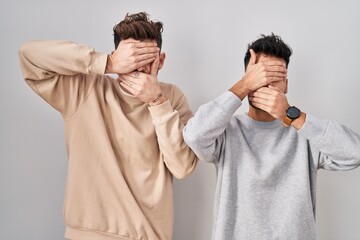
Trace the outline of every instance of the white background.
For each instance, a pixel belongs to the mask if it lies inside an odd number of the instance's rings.
[[[132,0],[122,1],[64,0],[60,1],[42,0],[0,0],[0,179],[0,240],[54,240],[63,239],[64,229],[62,209],[67,162],[62,119],[60,115],[35,94],[23,81],[18,62],[17,48],[25,41],[39,39],[64,39],[91,45],[99,51],[109,53],[113,48],[112,27],[122,19],[127,12],[147,11],[152,18],[164,21],[163,49],[167,54],[166,64],[159,74],[159,80],[177,84],[187,96],[193,110],[225,91],[244,74],[243,59],[247,44],[258,38],[261,33],[268,34],[272,32],[280,35],[295,50],[289,65],[289,90],[288,97],[290,103],[315,116],[337,120],[359,133],[360,67],[360,0],[317,1],[267,0],[220,1],[190,0],[175,1],[165,0]],[[360,240],[360,169],[348,172],[331,172],[319,171],[317,199],[317,220],[318,240]],[[174,240],[209,240],[211,235],[213,199],[216,176],[215,167],[210,164],[201,163],[193,175],[182,181],[175,181],[175,215]],[[244,112],[248,109],[245,103],[238,112]]]

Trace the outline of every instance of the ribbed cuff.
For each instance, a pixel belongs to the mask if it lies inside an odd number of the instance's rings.
[[[163,116],[174,111],[171,105],[169,100],[168,100],[163,103],[158,105],[157,105],[149,107],[149,110],[152,117],[155,118]]]
[[[104,74],[105,72],[106,65],[107,61],[107,54],[97,52],[93,52],[91,58],[91,63],[88,70],[89,70],[89,73]]]
[[[306,114],[306,120],[302,127],[298,131],[299,134],[303,136],[309,140],[314,144],[318,144],[326,133],[327,130],[329,125],[330,120],[326,120],[315,118],[315,117],[308,114]]]

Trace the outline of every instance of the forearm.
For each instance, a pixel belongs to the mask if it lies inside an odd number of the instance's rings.
[[[174,111],[169,101],[167,101],[162,104],[150,107],[149,108],[152,117],[156,132],[158,140],[160,151],[163,157],[164,162],[169,170],[176,178],[181,179],[191,174],[194,170],[197,164],[197,158],[193,151],[188,147],[184,141],[182,133],[184,126],[181,122],[179,113],[178,111]]]
[[[73,75],[81,73],[86,74],[92,73],[103,74],[105,71],[106,61],[107,55],[102,53],[95,52],[93,48],[85,45],[81,45],[68,41],[32,41],[34,42],[29,42],[22,45],[19,51],[20,62],[25,80],[39,80],[48,79],[57,75]]]
[[[19,51],[20,62],[25,80],[33,90],[52,106],[66,116],[72,115],[86,99],[95,83],[97,78],[95,74],[103,74],[106,63],[106,54],[98,53],[93,49],[87,46],[67,41],[35,41],[23,44]]]
[[[184,127],[184,137],[185,141],[194,151],[200,159],[211,162],[215,161],[214,156],[216,155],[217,147],[216,141],[220,144],[219,142],[223,133],[228,125],[231,118],[235,112],[241,105],[241,101],[231,92],[227,91],[212,101],[201,106],[200,107],[193,118],[189,120],[188,124]]]
[[[240,80],[232,86],[229,90],[230,91],[236,95],[241,101],[251,92],[250,87],[248,85],[246,81],[246,79],[242,79]]]

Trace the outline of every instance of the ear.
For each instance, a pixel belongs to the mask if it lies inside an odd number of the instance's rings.
[[[159,70],[163,67],[166,57],[166,56],[165,52],[161,52],[163,53],[160,53],[159,60],[159,65],[158,70]]]
[[[288,80],[286,77],[285,84],[286,84],[285,87],[285,92],[283,93],[287,94],[288,92]]]

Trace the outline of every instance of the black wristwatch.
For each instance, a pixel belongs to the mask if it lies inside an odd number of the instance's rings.
[[[299,117],[301,112],[297,107],[293,106],[289,107],[286,111],[285,118],[284,116],[283,124],[285,127],[289,127],[291,124],[291,122]]]

